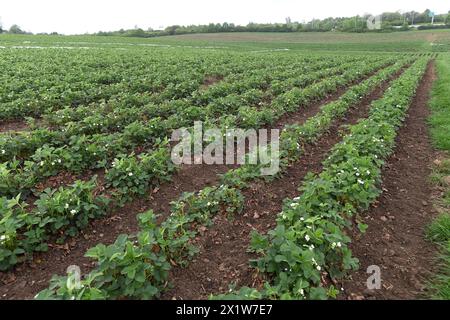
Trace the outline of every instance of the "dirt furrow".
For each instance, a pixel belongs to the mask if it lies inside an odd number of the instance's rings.
[[[0,122],[0,133],[11,133],[16,132],[25,131],[29,130],[29,125],[23,121],[3,121],[5,122]]]

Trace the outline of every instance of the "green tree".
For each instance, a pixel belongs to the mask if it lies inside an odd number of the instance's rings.
[[[446,18],[446,22],[445,20],[446,25],[449,25],[450,27],[450,12],[449,12]]]
[[[21,29],[18,25],[15,24],[11,26],[9,30],[9,33],[16,34],[25,34],[26,32]]]
[[[133,37],[147,37],[147,33],[142,29],[140,28],[136,28],[138,29],[129,30],[126,34],[126,36]]]
[[[175,35],[177,29],[181,28],[180,27],[179,25],[172,25],[174,26],[169,26],[165,29],[165,33],[166,32],[170,35]]]
[[[392,25],[402,25],[404,20],[404,18],[401,13],[397,12],[384,12],[382,16],[382,20],[388,22]]]

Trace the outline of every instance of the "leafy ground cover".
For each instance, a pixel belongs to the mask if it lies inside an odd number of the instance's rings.
[[[450,299],[450,217],[449,213],[450,205],[450,162],[448,156],[450,149],[449,139],[450,133],[450,94],[449,90],[450,80],[450,56],[448,55],[441,55],[436,62],[437,76],[438,78],[433,88],[430,104],[432,114],[429,120],[433,142],[438,149],[445,152],[442,159],[438,159],[434,164],[434,169],[431,178],[434,183],[442,189],[442,194],[437,204],[440,214],[429,226],[427,235],[430,240],[436,242],[441,248],[440,269],[438,274],[430,282],[431,294],[433,298],[448,300]]]

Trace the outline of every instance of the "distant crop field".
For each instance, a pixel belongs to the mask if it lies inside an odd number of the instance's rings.
[[[200,47],[213,49],[252,50],[275,49],[305,50],[322,51],[357,51],[418,52],[422,51],[433,52],[446,52],[450,50],[450,30],[426,30],[422,31],[396,32],[390,33],[347,33],[335,32],[271,33],[234,33],[200,34],[161,37],[157,38],[141,38],[86,36],[34,36],[0,35],[0,46],[12,46],[32,44],[46,46],[80,46],[123,47],[136,46],[140,47],[153,46],[181,46]]]
[[[200,34],[173,36],[155,40],[163,43],[194,43],[206,45],[211,43],[224,45],[241,46],[281,46],[292,49],[327,50],[353,50],[368,51],[372,50],[381,51],[448,51],[450,44],[450,31],[446,30],[439,30],[435,31],[426,31],[383,33],[362,33],[364,34],[352,33],[329,32],[323,33],[312,32],[294,33],[234,33],[212,34]]]

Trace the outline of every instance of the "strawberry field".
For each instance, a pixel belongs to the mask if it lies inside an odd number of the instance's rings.
[[[398,133],[408,115],[421,81],[435,55],[426,53],[330,53],[224,50],[183,46],[118,48],[110,46],[20,48],[6,47],[0,50],[0,257],[0,295],[6,298],[91,300],[96,299],[332,299],[345,297],[344,279],[360,268],[359,259],[352,254],[352,245],[369,227],[361,215],[373,206],[382,192],[383,167],[395,150]],[[173,131],[182,128],[192,131],[197,120],[206,128],[218,128],[225,137],[229,128],[255,129],[280,128],[279,151],[280,171],[271,176],[261,175],[262,164],[224,165],[176,165],[171,159]],[[66,272],[68,266],[79,266],[82,275]],[[257,151],[249,149],[247,156]]]

